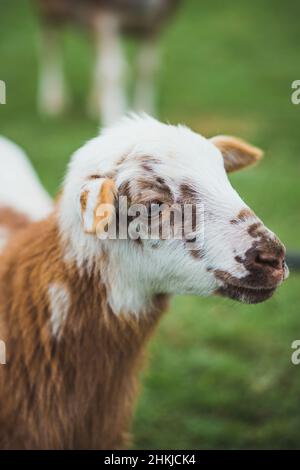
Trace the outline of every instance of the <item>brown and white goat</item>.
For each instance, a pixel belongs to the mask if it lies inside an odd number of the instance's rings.
[[[137,111],[142,111],[151,114],[155,114],[155,76],[159,61],[159,35],[178,4],[180,0],[36,0],[42,17],[42,27],[40,59],[40,74],[38,100],[38,104],[41,111],[47,114],[56,114],[62,111],[66,104],[67,99],[62,64],[62,52],[60,30],[67,23],[74,23],[86,27],[92,34],[96,51],[93,85],[89,100],[89,109],[91,113],[100,117],[104,126],[110,125],[127,110],[126,87],[126,60],[122,49],[121,38],[123,33],[135,37],[139,44],[139,50],[136,57],[136,82],[133,108]]]
[[[9,237],[6,246],[3,240],[0,261],[0,339],[6,343],[6,365],[0,365],[0,448],[47,449],[115,448],[126,445],[126,437],[137,392],[137,378],[145,346],[166,307],[171,294],[221,295],[245,302],[254,303],[268,299],[287,275],[284,247],[247,206],[230,185],[226,172],[245,167],[260,159],[260,150],[236,138],[220,136],[208,140],[185,127],[166,125],[147,117],[125,119],[86,144],[72,156],[60,197],[49,216],[49,200],[24,163],[18,149],[5,141],[0,141],[1,168],[5,168],[10,154],[16,154],[7,172],[11,176],[6,189],[11,198],[1,198],[0,227]],[[102,219],[98,209],[103,202],[115,208],[121,196],[127,196],[131,208],[136,202],[149,208],[153,201],[163,205],[203,202],[205,235],[200,237],[203,227],[195,229],[193,250],[188,249],[186,239],[157,239],[105,238],[96,229],[96,218]],[[29,196],[21,192],[26,189],[33,195],[28,206]],[[44,216],[40,221],[32,222],[31,211],[34,218]],[[0,174],[0,189],[6,185]]]

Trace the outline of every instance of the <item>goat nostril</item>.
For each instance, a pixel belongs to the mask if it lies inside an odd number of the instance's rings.
[[[255,263],[258,264],[271,267],[271,268],[276,269],[282,269],[284,265],[284,260],[282,263],[282,260],[273,256],[261,254],[257,254],[255,258]]]

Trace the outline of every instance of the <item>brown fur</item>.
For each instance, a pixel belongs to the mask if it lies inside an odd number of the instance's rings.
[[[189,252],[194,259],[199,260],[203,258],[204,256],[204,251],[201,249],[191,249],[193,250],[189,250]]]
[[[89,191],[88,190],[81,192],[80,201],[82,213],[83,212],[86,210],[88,198]]]
[[[198,201],[199,203],[199,195],[197,191],[193,186],[191,182],[185,182],[180,185],[180,189],[181,201],[182,202],[186,204],[190,203],[191,204],[197,204]]]
[[[24,227],[30,223],[29,218],[25,215],[9,207],[0,207],[0,230],[1,238],[0,253],[2,252],[6,245],[12,233],[16,232]],[[4,236],[2,231],[4,228]]]
[[[0,307],[1,311],[0,338],[6,342],[7,364],[0,367],[0,449],[80,449],[84,448],[105,449],[124,446],[137,390],[137,376],[145,344],[166,305],[166,298],[162,296],[154,299],[152,311],[141,317],[115,315],[108,306],[106,291],[98,271],[80,275],[76,267],[63,261],[63,247],[58,232],[56,218],[54,214],[45,221],[32,224],[17,234],[12,240],[1,257],[0,268]],[[48,287],[53,282],[63,285],[70,293],[71,304],[59,338],[54,338],[51,332]],[[107,263],[107,254],[99,263]]]
[[[237,262],[243,264],[248,273],[248,274],[241,278],[238,278],[225,271],[219,270],[214,270],[214,274],[216,278],[229,283],[235,286],[240,287],[263,289],[270,289],[276,287],[278,281],[282,279],[284,274],[284,264],[285,252],[283,247],[277,239],[271,241],[262,234],[259,241],[254,241],[252,245],[245,253],[244,258],[238,256],[234,257]]]
[[[116,196],[117,189],[113,180],[109,178],[106,178],[102,185],[98,198],[97,204],[94,211],[94,233],[99,233],[104,230],[107,225],[112,219],[114,216],[115,211],[114,210],[114,204]],[[100,215],[97,213],[100,209],[102,204],[107,205],[107,209]]]
[[[231,224],[236,225],[242,222],[244,222],[248,219],[255,216],[255,214],[250,209],[246,208],[245,208],[241,210],[240,211],[237,216],[237,217],[231,220],[230,221]]]
[[[224,164],[225,168],[228,173],[240,170],[256,163],[262,158],[263,154],[262,150],[249,144],[241,139],[235,137],[229,136],[214,136],[211,140],[214,145],[219,149],[223,156],[224,160]]]
[[[192,231],[196,231],[197,213],[197,205],[200,201],[200,195],[189,180],[180,184],[178,197],[175,201],[172,190],[165,180],[165,179],[159,176],[155,172],[155,163],[158,163],[151,156],[144,159],[140,159],[141,168],[147,173],[147,178],[138,178],[135,185],[131,185],[130,181],[124,182],[119,189],[119,194],[127,197],[129,205],[133,202],[143,203],[149,206],[153,203],[156,204],[162,203],[173,207],[173,211],[169,210],[162,211],[157,222],[159,225],[159,236],[162,237],[163,224],[170,221],[170,225],[171,231],[170,236],[175,236],[174,228],[176,207],[181,210],[186,203],[192,206],[191,221]],[[192,249],[188,244],[192,241],[196,241],[187,238],[187,234],[184,233],[183,220],[181,220],[180,227],[180,234],[177,226],[177,235],[181,235],[184,243],[189,253],[195,260],[203,259],[204,253],[200,247]],[[137,239],[138,242],[142,245],[142,239]],[[151,246],[156,249],[157,245],[154,244]],[[150,164],[154,165],[150,169]]]
[[[192,182],[187,180],[180,185],[180,195],[179,202],[182,204],[187,204],[192,206],[192,213],[191,215],[192,231],[195,232],[197,228],[197,206],[200,202],[200,196],[196,189],[193,186]],[[197,240],[189,240],[191,241],[186,240],[186,244],[185,245],[188,249],[189,254],[196,260],[202,259],[204,255],[204,251],[201,247],[192,249],[190,247],[189,242],[194,241],[194,242]]]
[[[109,12],[116,13],[119,15],[122,30],[127,34],[138,36],[155,36],[160,32],[168,19],[174,12],[180,0],[163,0],[159,6],[152,7],[148,0],[141,1],[131,0],[35,0],[43,18],[46,22],[59,25],[71,22],[86,26],[93,25],[95,17],[100,14]]]
[[[25,215],[9,207],[0,207],[0,226],[2,226],[6,228],[10,231],[16,231],[20,229],[25,227],[26,225],[30,223],[30,219]]]

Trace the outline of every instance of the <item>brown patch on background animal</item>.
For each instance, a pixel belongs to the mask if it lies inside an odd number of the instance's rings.
[[[71,22],[85,26],[93,26],[95,21],[100,15],[113,14],[117,15],[119,22],[121,31],[126,34],[143,38],[152,37],[158,35],[174,12],[181,0],[165,0],[162,2],[154,2],[152,7],[150,2],[135,2],[127,0],[34,0],[39,8],[43,20],[52,24],[61,25]]]

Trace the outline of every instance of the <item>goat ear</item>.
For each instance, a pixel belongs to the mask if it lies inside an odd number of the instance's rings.
[[[228,173],[236,171],[252,165],[256,163],[261,159],[263,155],[263,151],[259,148],[255,147],[244,141],[235,137],[219,135],[212,138],[209,140],[219,149],[223,156],[225,169]]]
[[[95,178],[85,183],[81,189],[80,196],[80,208],[83,227],[85,232],[91,234],[98,234],[104,231],[105,227],[110,223],[115,214],[115,202],[117,193],[117,189],[113,180],[109,178]]]

